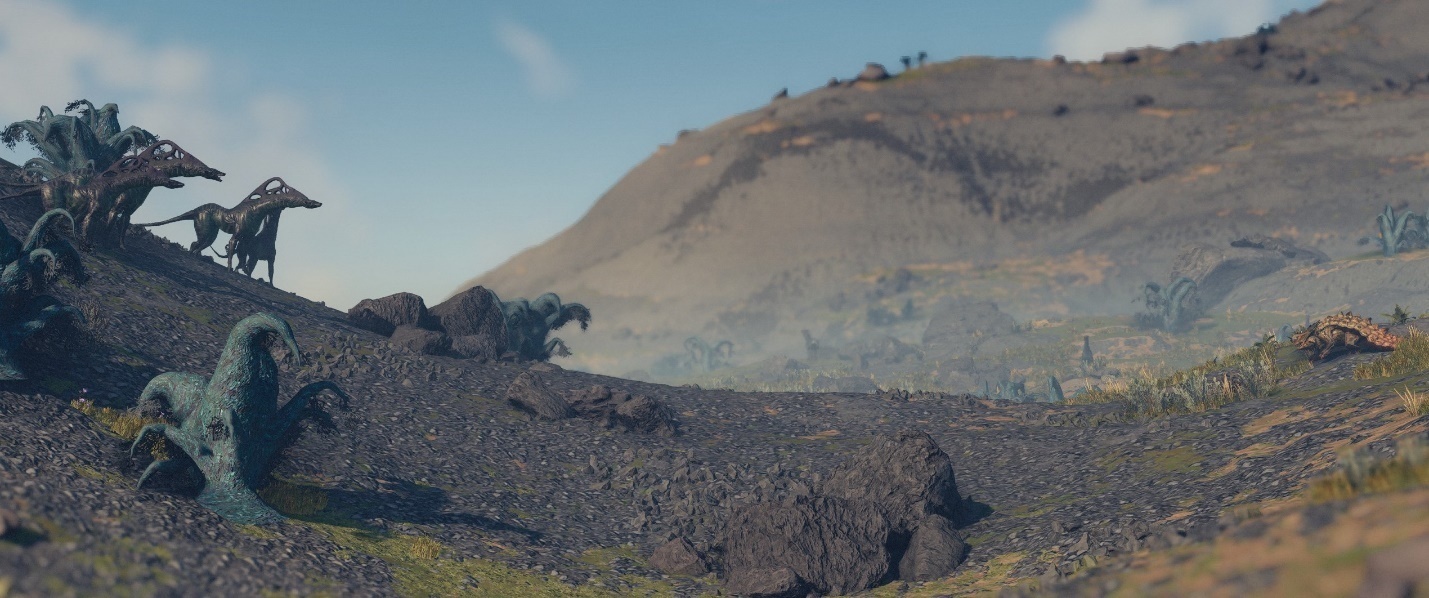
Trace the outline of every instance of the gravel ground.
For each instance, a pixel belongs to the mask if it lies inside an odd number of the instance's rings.
[[[1390,384],[1363,385],[1349,378],[1356,356],[1322,365],[1288,382],[1282,395],[1206,413],[1144,422],[1119,422],[1110,408],[1001,403],[954,395],[744,393],[658,385],[563,370],[551,364],[464,361],[409,353],[346,323],[344,313],[251,280],[150,235],[137,235],[124,252],[86,254],[90,282],[55,294],[99,316],[90,324],[91,343],[37,366],[32,380],[0,387],[0,507],[18,512],[26,532],[0,540],[0,587],[7,579],[13,595],[127,594],[146,595],[255,595],[266,591],[378,596],[399,593],[396,565],[335,540],[320,523],[364,530],[376,537],[423,535],[444,545],[443,560],[485,559],[566,582],[634,592],[644,577],[681,596],[711,590],[712,579],[665,578],[642,564],[654,547],[678,534],[707,547],[731,504],[805,492],[873,434],[909,428],[927,431],[952,458],[960,490],[982,514],[963,530],[972,547],[965,569],[978,569],[1000,555],[1022,553],[1013,575],[1050,578],[1125,552],[1212,538],[1236,504],[1289,498],[1307,478],[1333,463],[1334,449],[1351,440],[1385,451],[1392,436],[1424,429],[1394,408]],[[332,430],[311,426],[282,456],[274,475],[290,482],[322,489],[328,504],[319,513],[261,529],[229,524],[172,487],[134,488],[148,457],[129,458],[126,443],[68,404],[82,391],[97,404],[129,408],[148,378],[171,369],[210,375],[229,330],[237,320],[263,310],[290,320],[309,363],[299,370],[284,363],[283,396],[312,380],[334,380],[353,396],[350,411],[331,408]],[[504,388],[530,367],[560,393],[597,385],[656,398],[672,409],[680,423],[679,436],[616,432],[582,419],[535,421],[505,403]],[[24,210],[0,211],[11,232],[29,229]]]

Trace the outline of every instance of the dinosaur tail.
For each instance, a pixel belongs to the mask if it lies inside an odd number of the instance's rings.
[[[208,249],[218,257],[222,259],[227,259],[233,254],[226,255],[221,253],[210,245]]]
[[[185,220],[193,220],[197,218],[202,206],[175,217],[162,221],[150,223],[139,223],[138,226],[145,227],[151,227],[164,225]]]

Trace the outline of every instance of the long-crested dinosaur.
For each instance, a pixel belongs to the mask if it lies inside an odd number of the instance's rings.
[[[122,247],[132,213],[141,206],[154,187],[179,188],[184,184],[171,180],[176,177],[199,176],[220,182],[224,173],[208,166],[172,141],[160,140],[136,155],[124,157],[97,175],[87,166],[45,181],[14,187],[17,191],[0,199],[5,199],[39,195],[46,209],[61,208],[71,212],[79,223],[80,235],[87,243],[117,244]]]
[[[225,173],[208,166],[196,157],[170,140],[160,140],[138,156],[170,178],[187,177],[200,177],[221,182]],[[121,193],[117,200],[114,207],[106,216],[104,224],[106,229],[112,234],[117,236],[117,243],[122,249],[132,215],[142,206],[152,188],[137,188]]]
[[[233,267],[233,257],[238,254],[240,246],[257,247],[253,244],[266,220],[284,209],[295,207],[314,208],[321,207],[321,203],[310,199],[278,177],[273,177],[259,186],[246,198],[231,210],[214,203],[205,204],[168,220],[138,225],[146,227],[158,226],[186,220],[193,220],[196,240],[190,247],[190,252],[199,253],[214,242],[220,231],[232,235],[226,248],[229,267]],[[271,228],[276,235],[276,218]],[[243,250],[252,253],[250,249]]]
[[[114,209],[120,196],[127,191],[158,187],[181,188],[184,184],[169,177],[142,155],[123,158],[101,172],[96,173],[93,168],[87,166],[43,182],[22,187],[22,191],[1,197],[0,200],[39,196],[46,209],[64,209],[74,216],[77,223],[78,235],[87,244],[102,243],[113,239],[104,225],[110,211]]]
[[[261,229],[252,239],[243,239],[236,236],[232,237],[226,247],[227,254],[215,252],[220,258],[231,259],[236,256],[238,261],[236,268],[250,276],[260,260],[268,261],[268,283],[273,286],[274,268],[274,261],[276,257],[276,237],[281,211],[277,211],[267,216],[263,221]]]

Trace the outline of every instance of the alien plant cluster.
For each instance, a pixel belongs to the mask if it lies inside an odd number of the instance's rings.
[[[14,237],[0,224],[0,275],[0,380],[21,380],[26,378],[16,358],[21,345],[57,317],[72,317],[83,321],[83,316],[77,308],[64,304],[44,293],[50,268],[79,284],[84,278],[83,266],[74,247],[67,241],[54,235],[52,229],[60,221],[66,222],[73,228],[73,219],[63,210],[50,210],[39,218],[23,242]]]

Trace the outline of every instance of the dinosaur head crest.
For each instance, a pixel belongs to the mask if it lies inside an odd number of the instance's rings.
[[[197,176],[220,182],[225,173],[208,166],[192,154],[186,151],[175,143],[169,140],[160,140],[152,145],[141,154],[155,167],[171,177]]]

